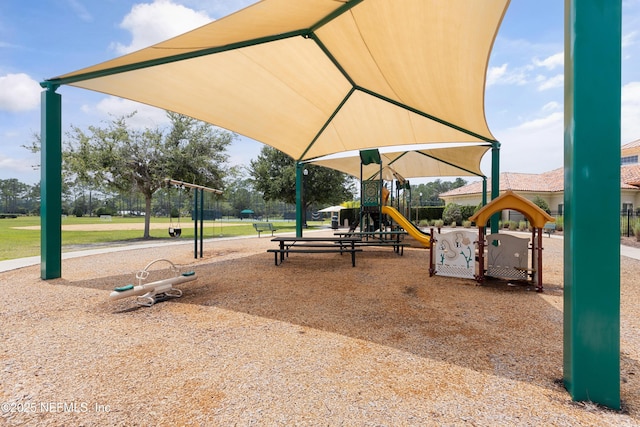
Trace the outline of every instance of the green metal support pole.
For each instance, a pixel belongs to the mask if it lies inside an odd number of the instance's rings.
[[[482,206],[485,206],[487,203],[487,179],[484,175],[482,181]]]
[[[573,400],[590,401],[615,409],[620,409],[620,245],[619,237],[621,129],[621,0],[565,0],[565,127],[564,155],[565,161],[564,274],[564,383]],[[597,241],[594,243],[593,226],[598,223]],[[598,209],[593,208],[594,197],[597,197]]]
[[[500,143],[496,141],[497,142],[492,143],[492,149],[491,194],[491,200],[496,199],[500,194]],[[495,213],[497,214],[492,215],[490,221],[490,225],[491,233],[497,233],[499,229],[500,213]]]
[[[61,199],[62,180],[61,175],[62,166],[61,129],[61,96],[55,92],[58,86],[54,85],[44,85],[45,89],[41,95],[41,207],[40,211],[41,219],[41,278],[47,280],[61,277],[61,216],[62,212]]]
[[[194,195],[193,215],[194,223],[194,259],[198,259],[198,190],[195,188]]]
[[[201,259],[203,256],[203,243],[204,227],[203,223],[204,211],[204,190],[200,188],[200,204],[199,208],[200,236],[200,240],[199,255]]]
[[[296,165],[296,237],[302,237],[303,213],[302,199],[303,183],[303,172],[304,164],[297,162]]]

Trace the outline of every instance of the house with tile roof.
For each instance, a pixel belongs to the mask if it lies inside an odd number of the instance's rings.
[[[532,201],[537,197],[546,201],[553,215],[558,216],[563,215],[564,193],[564,168],[560,168],[540,174],[533,174],[506,172],[500,174],[500,180],[499,187],[502,195],[506,190],[511,190]],[[621,167],[621,213],[630,210],[636,212],[640,207],[640,139],[622,146]],[[446,204],[452,203],[476,206],[482,202],[482,181],[477,181],[465,186],[440,194],[439,197],[444,200]],[[503,220],[518,219],[518,215],[513,216],[508,212],[503,212]],[[491,179],[487,179],[487,189],[491,188]],[[597,203],[595,197],[593,203]]]

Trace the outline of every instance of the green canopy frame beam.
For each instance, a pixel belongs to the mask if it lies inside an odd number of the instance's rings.
[[[481,135],[457,125],[392,99],[358,85],[342,66],[338,60],[336,59],[312,30],[304,36],[313,40],[345,78],[352,86],[351,90],[348,92],[336,109],[305,149],[299,161],[301,161],[336,115],[356,90],[362,92],[410,112],[431,120],[466,134],[481,141],[488,142],[493,144],[498,143],[494,139]],[[336,11],[332,19],[340,14]],[[350,3],[349,9],[355,5]],[[319,26],[313,27],[318,28]]]
[[[594,402],[615,409],[620,409],[620,248],[619,236],[621,129],[621,38],[622,0],[565,0],[565,141],[564,292],[564,384],[574,400]],[[598,194],[598,209],[593,209],[593,194]],[[594,243],[593,226],[598,223],[597,242]]]

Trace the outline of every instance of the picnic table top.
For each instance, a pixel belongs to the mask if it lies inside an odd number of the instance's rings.
[[[393,235],[397,235],[408,234],[405,230],[390,230],[388,231],[369,231],[371,232],[363,231],[341,232],[333,233],[338,236],[341,235],[367,236],[373,236],[383,234]]]
[[[310,237],[298,237],[292,236],[288,237],[284,236],[279,236],[271,239],[271,241],[278,242],[306,242],[324,242],[322,241],[331,242],[351,242],[349,241],[357,242],[361,240],[360,237],[351,236],[347,237]]]

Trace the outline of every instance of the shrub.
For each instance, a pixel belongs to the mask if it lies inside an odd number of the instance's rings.
[[[465,221],[469,219],[476,211],[478,206],[474,206],[466,205],[465,206],[461,206],[461,211],[462,221]]]
[[[547,202],[543,199],[538,196],[537,196],[533,199],[533,203],[548,214],[552,213],[551,212]]]
[[[471,221],[467,220],[466,220],[462,222],[463,227],[466,228],[470,228],[471,226]]]
[[[510,231],[514,231],[517,230],[517,225],[516,221],[510,220],[512,221],[508,221],[508,228]]]
[[[110,206],[104,206],[95,210],[95,215],[99,217],[99,216],[104,215],[111,215],[113,216],[117,214],[117,210],[114,207]]]
[[[447,224],[452,224],[462,223],[463,219],[462,214],[462,208],[459,204],[451,203],[446,205],[444,209],[442,217],[443,221]]]
[[[562,216],[557,216],[556,219],[555,223],[556,225],[556,231],[563,231],[564,220],[563,222],[564,217]]]
[[[417,214],[418,221],[427,220],[433,220],[437,219],[442,218],[444,207],[442,206],[430,206],[428,207],[420,207],[412,208],[412,216],[415,218]]]
[[[524,231],[528,230],[528,225],[527,221],[520,221],[518,225],[519,230]]]

